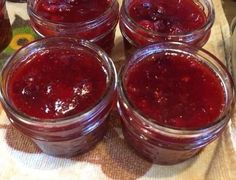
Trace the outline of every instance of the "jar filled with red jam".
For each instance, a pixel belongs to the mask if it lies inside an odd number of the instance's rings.
[[[126,55],[131,55],[135,49],[142,47],[146,45],[160,42],[173,41],[184,42],[195,45],[201,47],[206,43],[210,35],[210,31],[213,24],[215,16],[214,11],[213,5],[211,0],[140,0],[124,0],[121,9],[120,22],[120,26],[121,32],[124,38],[124,43]]]
[[[114,103],[114,99],[117,80],[115,68],[110,58],[101,49],[87,41],[61,37],[54,37],[36,41],[17,51],[15,55],[10,58],[3,68],[1,76],[1,101],[7,115],[13,126],[23,133],[31,138],[39,147],[45,153],[56,156],[70,156],[88,151],[92,147],[100,140],[102,139],[107,129],[107,123],[106,119]]]
[[[51,1],[45,0],[28,0],[28,13],[30,17],[30,21],[32,26],[37,33],[42,37],[49,36],[58,36],[56,35],[71,36],[88,40],[98,45],[104,49],[108,53],[110,53],[114,45],[115,30],[118,20],[119,6],[117,0],[55,0]]]
[[[122,119],[122,127],[124,136],[130,146],[134,148],[139,155],[155,163],[162,164],[175,164],[190,158],[198,153],[211,142],[220,136],[227,124],[230,118],[234,103],[234,97],[232,79],[223,64],[215,57],[206,51],[186,44],[175,42],[167,42],[165,43],[153,44],[137,51],[126,63],[121,70],[118,85],[118,101],[117,105]]]
[[[12,36],[12,31],[6,8],[6,4],[5,0],[0,0],[0,52],[5,48],[6,48],[9,43],[10,43]]]

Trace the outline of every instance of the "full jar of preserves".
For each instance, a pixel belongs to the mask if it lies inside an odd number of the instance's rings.
[[[142,47],[146,45],[160,42],[173,41],[184,42],[195,45],[201,47],[206,43],[209,38],[211,28],[214,22],[215,16],[213,5],[211,0],[167,0],[169,1],[161,0],[124,0],[121,8],[120,19],[120,27],[124,40],[125,52],[127,56],[132,54],[135,49]]]
[[[48,154],[56,156],[70,156],[87,151],[102,139],[107,129],[107,123],[106,119],[114,103],[114,99],[117,81],[115,68],[110,58],[101,49],[87,41],[70,38],[57,37],[35,41],[16,52],[16,54],[9,59],[3,68],[1,75],[1,98],[2,104],[7,115],[13,126],[30,138],[37,144],[42,151]]]
[[[186,44],[175,42],[167,42],[165,43],[153,44],[137,51],[121,69],[118,85],[118,101],[117,105],[122,119],[122,127],[124,136],[130,146],[134,148],[138,154],[155,163],[162,164],[174,164],[185,160],[192,157],[198,153],[211,142],[220,136],[229,121],[234,104],[234,95],[232,79],[224,66],[217,58],[206,51]]]
[[[110,53],[114,45],[115,30],[118,20],[119,6],[117,0],[75,0],[57,0],[53,1],[43,0],[28,0],[28,13],[30,17],[30,21],[33,28],[39,35],[43,37],[48,36],[58,36],[56,35],[70,36],[88,40],[98,45],[104,49],[108,53]]]
[[[5,48],[6,48],[9,43],[10,43],[12,36],[12,31],[6,8],[6,1],[4,0],[0,0],[0,52]]]

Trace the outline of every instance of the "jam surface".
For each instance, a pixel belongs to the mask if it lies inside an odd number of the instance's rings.
[[[66,117],[79,113],[95,105],[105,92],[106,88],[107,74],[100,61],[89,52],[80,50],[69,50],[65,49],[55,48],[54,49],[44,50],[38,52],[30,56],[26,59],[27,63],[21,63],[11,74],[8,81],[8,95],[11,103],[20,111],[33,117],[44,119],[54,119]]]
[[[203,8],[200,3],[196,4],[193,0],[156,0],[158,1],[152,0],[134,0],[130,4],[128,8],[129,14],[132,19],[144,28],[148,30],[157,32],[161,33],[174,34],[182,34],[187,33],[200,28],[206,23],[207,19],[206,15]]]
[[[147,116],[153,119],[154,123],[174,128],[194,129],[205,127],[214,122],[223,110],[224,106],[224,91],[220,80],[214,72],[205,65],[194,58],[187,55],[169,52],[152,55],[134,65],[128,72],[127,77],[125,80],[125,86],[128,98],[133,105],[141,112]]]
[[[110,7],[112,0],[49,0],[38,0],[35,4],[35,8],[34,8],[38,15],[45,18],[55,22],[73,23],[76,22],[84,22],[96,19],[97,18],[101,15]]]

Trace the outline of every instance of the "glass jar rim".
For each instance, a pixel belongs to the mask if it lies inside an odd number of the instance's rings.
[[[30,125],[34,124],[35,126],[42,125],[48,126],[59,125],[63,126],[70,123],[82,121],[85,117],[89,118],[94,116],[101,109],[99,108],[103,103],[104,101],[108,101],[113,94],[113,92],[116,88],[117,84],[117,76],[116,69],[113,62],[109,56],[100,48],[96,45],[86,40],[69,37],[57,36],[55,37],[51,37],[40,39],[38,39],[19,49],[7,60],[2,69],[0,76],[0,85],[1,83],[0,92],[0,100],[5,106],[9,110],[17,117],[26,124],[30,124]],[[50,119],[46,119],[40,120],[40,118],[30,116],[24,113],[17,110],[17,108],[12,105],[4,92],[2,84],[3,80],[3,74],[5,70],[9,64],[14,58],[17,54],[25,50],[31,46],[44,42],[50,41],[55,43],[55,39],[62,42],[67,40],[69,42],[78,43],[76,44],[83,48],[87,48],[90,50],[94,51],[102,61],[104,63],[108,66],[107,71],[111,71],[107,73],[108,79],[107,86],[102,96],[98,99],[96,103],[90,107],[87,108],[83,111],[73,115],[66,117],[62,118]],[[43,47],[41,47],[36,50],[48,50]],[[31,55],[33,54],[29,54],[29,56]]]
[[[215,19],[215,9],[214,11],[212,0],[205,0],[209,3],[209,7],[208,5],[210,11],[209,11],[210,13],[205,24],[202,27],[191,32],[187,32],[182,34],[173,34],[164,33],[148,30],[143,27],[138,23],[134,20],[133,19],[129,14],[127,7],[128,7],[126,3],[129,3],[125,0],[123,2],[122,8],[124,12],[124,13],[128,20],[134,27],[138,27],[139,28],[146,33],[151,35],[158,36],[173,38],[177,37],[180,38],[185,38],[190,36],[190,37],[196,34],[202,33],[207,30],[211,28],[213,26]]]
[[[116,6],[117,2],[117,0],[112,0],[111,4],[110,5],[106,10],[105,12],[104,12],[99,16],[95,19],[89,20],[90,21],[80,22],[56,22],[48,19],[41,16],[38,16],[36,12],[34,11],[33,7],[28,0],[27,7],[28,14],[30,14],[32,15],[41,21],[46,22],[53,25],[58,25],[67,27],[76,26],[81,27],[81,28],[85,27],[89,25],[99,24],[105,21],[111,12],[112,14],[113,12],[113,7]]]
[[[235,97],[234,86],[232,78],[227,69],[220,60],[219,60],[212,54],[205,49],[189,45],[190,44],[179,42],[171,42],[154,43],[156,44],[149,45],[141,49],[138,49],[130,58],[121,68],[119,73],[118,82],[118,92],[126,106],[125,108],[132,109],[133,113],[139,118],[141,122],[143,122],[151,127],[155,127],[153,128],[169,134],[179,134],[181,135],[194,134],[198,135],[200,133],[207,132],[218,128],[225,124],[224,119],[226,117],[227,113],[231,113],[235,103]],[[176,50],[180,50],[176,52],[187,52],[177,48],[179,46],[187,48],[194,51],[197,54],[201,53],[211,58],[218,67],[220,67],[223,72],[228,78],[224,78],[229,82],[227,82],[230,87],[230,95],[227,91],[227,87],[223,87],[228,101],[224,108],[224,110],[216,120],[206,126],[199,128],[176,128],[165,125],[158,123],[153,123],[156,121],[143,113],[132,104],[129,99],[125,91],[125,86],[123,80],[126,75],[125,72],[129,66],[130,60],[137,60],[138,58],[142,59],[140,61],[153,53],[154,54],[164,52],[166,51],[165,47],[170,45],[174,46]],[[202,57],[202,60],[207,60],[207,58]],[[230,98],[227,96],[233,96]],[[223,81],[221,77],[221,82]],[[172,50],[168,50],[168,52]],[[171,49],[174,50],[174,48]],[[226,99],[225,102],[226,104]],[[119,107],[119,102],[118,105]]]

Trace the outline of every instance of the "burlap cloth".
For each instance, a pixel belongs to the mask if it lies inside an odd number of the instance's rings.
[[[110,125],[110,129],[102,141],[94,149],[87,153],[73,158],[58,158],[47,155],[43,153],[26,137],[13,128],[9,123],[3,111],[1,109],[0,118],[0,180],[14,179],[53,179],[57,180],[62,179],[134,179],[189,179],[193,180],[210,179],[236,179],[236,128],[234,118],[230,123],[227,129],[221,137],[202,151],[199,155],[185,162],[172,166],[162,166],[152,164],[138,157],[127,145],[123,139],[119,123],[118,124],[119,116],[115,110],[109,117]],[[224,14],[220,0],[214,0],[216,15],[216,20],[212,32],[211,37],[205,48],[210,51],[225,63],[228,57],[230,48],[229,43],[230,34],[229,27]],[[9,14],[14,30],[14,36],[10,45],[0,56],[2,63],[16,49],[21,46],[20,42],[27,40],[32,40],[36,37],[27,25],[26,4],[8,3],[7,6]],[[122,39],[119,31],[117,29],[116,46],[112,55],[115,62],[120,65],[123,60],[123,52]]]

